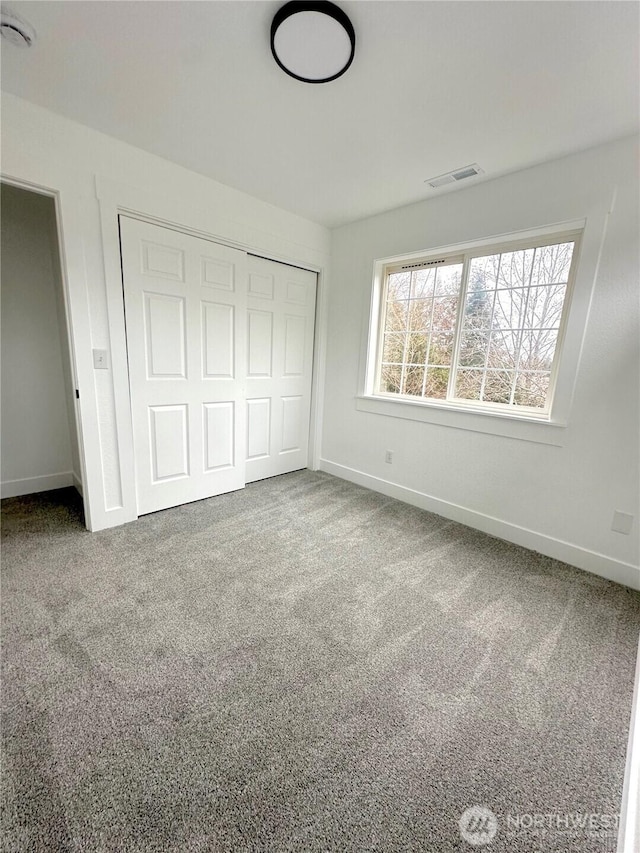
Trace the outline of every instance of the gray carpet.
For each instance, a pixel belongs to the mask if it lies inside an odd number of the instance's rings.
[[[72,489],[3,501],[3,849],[7,851],[452,851],[614,851],[613,840],[589,835],[581,815],[619,813],[640,617],[640,596],[630,590],[321,473],[304,471],[249,485],[246,490],[144,517],[132,524],[93,535],[83,530],[80,504]],[[464,842],[457,821],[473,805],[485,805],[497,815],[497,833],[485,848]],[[464,825],[486,841],[487,822]]]

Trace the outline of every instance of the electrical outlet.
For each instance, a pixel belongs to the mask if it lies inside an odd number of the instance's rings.
[[[392,464],[393,460],[393,452],[389,450],[387,450],[385,454],[385,462],[388,464]]]
[[[627,535],[631,532],[634,516],[620,511],[614,511],[612,524],[610,529],[615,532]]]

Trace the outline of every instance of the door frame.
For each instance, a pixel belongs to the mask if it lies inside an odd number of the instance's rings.
[[[68,271],[68,261],[65,245],[63,223],[63,204],[61,192],[57,190],[1,173],[0,183],[52,199],[54,207],[55,226],[61,288],[65,322],[64,337],[67,348],[71,373],[71,383],[75,392],[73,400],[74,422],[68,426],[74,430],[78,448],[80,485],[79,491],[83,502],[86,529],[91,529],[91,504],[87,486],[85,437],[90,429],[93,412],[90,405],[83,407],[79,395],[78,362],[76,356],[76,331],[78,327],[74,322],[76,313],[81,314],[88,310],[87,306],[81,304],[80,294],[71,295]]]
[[[120,248],[119,216],[123,215],[274,261],[308,270],[317,275],[309,446],[309,469],[319,469],[322,420],[322,397],[328,304],[326,289],[328,257],[313,248],[286,242],[266,232],[256,230],[251,233],[236,221],[196,209],[187,202],[155,195],[96,175],[96,195],[99,207],[110,343],[110,365],[112,373],[121,497],[121,506],[112,508],[107,526],[113,526],[135,520],[139,517],[136,493],[130,380],[127,353],[124,297]],[[271,244],[278,243],[276,251]]]

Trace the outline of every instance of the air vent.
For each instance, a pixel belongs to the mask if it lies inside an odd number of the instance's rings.
[[[425,183],[428,183],[432,188],[436,188],[472,177],[476,175],[483,174],[484,170],[480,168],[476,163],[460,168],[448,173],[426,180]]]
[[[437,260],[428,261],[424,261],[414,264],[404,265],[400,268],[404,270],[418,268],[423,268],[427,266],[439,264],[444,263],[447,259],[439,259]]]

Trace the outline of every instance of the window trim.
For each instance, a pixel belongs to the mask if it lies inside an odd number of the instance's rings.
[[[388,416],[559,446],[563,445],[587,320],[608,218],[611,208],[609,204],[597,206],[589,219],[576,219],[458,243],[373,259],[373,286],[369,291],[369,323],[363,331],[363,361],[360,377],[360,388],[356,396],[356,409],[367,413]],[[566,237],[576,241],[571,272],[554,361],[552,405],[549,411],[538,410],[524,413],[522,408],[504,410],[493,404],[490,409],[479,402],[464,403],[408,397],[376,392],[377,355],[380,344],[382,309],[382,293],[386,269],[405,264],[469,254],[479,257],[497,249],[514,249],[562,242]]]

